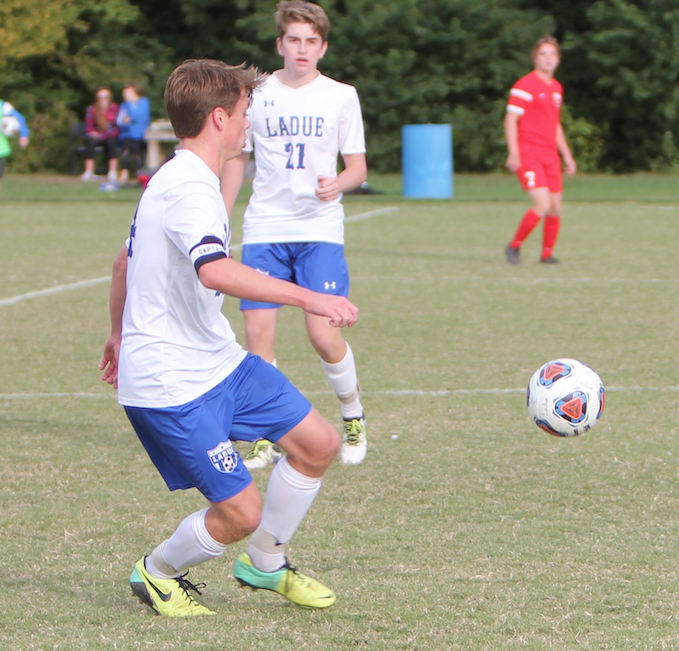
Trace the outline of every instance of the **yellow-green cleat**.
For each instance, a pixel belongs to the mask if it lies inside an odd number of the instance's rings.
[[[192,590],[200,595],[200,589],[205,587],[204,583],[194,585],[184,578],[186,574],[173,579],[158,579],[149,575],[145,569],[144,556],[135,565],[130,578],[130,584],[133,594],[138,597],[141,602],[147,605],[160,614],[167,617],[181,617],[207,615],[215,615],[215,612],[198,603],[188,592]]]
[[[341,448],[340,455],[341,462],[346,465],[354,465],[359,464],[365,459],[367,448],[367,439],[366,420],[364,415],[359,418],[344,419],[344,440]]]
[[[286,563],[283,567],[276,571],[268,573],[257,570],[253,565],[250,556],[244,552],[239,555],[234,564],[234,576],[242,587],[249,587],[254,590],[261,589],[276,592],[295,604],[309,608],[326,608],[332,606],[336,600],[335,594],[328,588],[316,580],[301,573],[295,568]]]

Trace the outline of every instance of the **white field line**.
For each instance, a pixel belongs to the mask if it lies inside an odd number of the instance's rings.
[[[454,397],[476,395],[525,394],[527,388],[511,388],[501,389],[468,389],[446,390],[391,390],[363,391],[363,395],[400,397],[404,396],[419,397]],[[116,393],[112,391],[108,393],[65,392],[53,393],[24,393],[0,394],[0,400],[18,400],[25,399],[29,400],[61,398],[116,399]],[[656,392],[660,393],[679,392],[679,386],[655,387],[632,386],[628,387],[610,386],[605,388],[607,393],[627,393]],[[301,391],[305,396],[335,395],[330,391]]]
[[[11,305],[35,298],[59,293],[105,283],[110,281],[110,276],[104,277],[57,286],[42,290],[38,290],[0,300],[0,307]],[[345,219],[345,222],[352,222],[370,218],[375,216],[392,212],[398,211],[399,207],[385,207],[356,215]],[[242,249],[242,244],[236,244],[231,247],[232,252]]]

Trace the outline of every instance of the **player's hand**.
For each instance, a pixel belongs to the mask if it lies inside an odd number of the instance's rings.
[[[508,170],[512,172],[516,172],[521,168],[521,163],[519,154],[509,154],[505,165]]]
[[[28,146],[29,142],[29,138],[27,136],[23,136],[19,138],[19,144],[22,149],[24,149]]]
[[[319,316],[328,317],[330,325],[334,327],[350,327],[357,322],[359,309],[345,297],[318,293],[314,293],[314,297],[311,303],[306,307],[306,311],[312,314]]]
[[[326,177],[319,175],[318,178],[318,187],[315,193],[318,198],[323,201],[330,201],[338,197],[340,193],[339,185],[337,181],[337,177]]]
[[[577,167],[576,163],[572,157],[570,157],[565,159],[565,173],[568,175],[572,175],[576,173]]]
[[[120,347],[120,340],[110,335],[105,343],[104,352],[98,366],[99,370],[104,371],[100,379],[112,385],[117,389],[118,385],[117,381],[118,375],[118,362]]]

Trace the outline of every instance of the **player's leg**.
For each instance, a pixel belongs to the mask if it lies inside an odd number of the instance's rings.
[[[161,614],[172,617],[215,614],[194,600],[190,591],[195,591],[198,595],[202,586],[190,583],[185,577],[189,569],[205,562],[223,555],[228,545],[243,539],[257,529],[261,516],[261,497],[255,485],[251,483],[235,496],[215,503],[186,517],[169,538],[158,545],[151,554],[140,559],[135,566],[130,581],[133,592],[140,600]]]
[[[272,304],[242,300],[241,305],[245,323],[246,351],[259,356],[276,367],[275,350],[275,339],[278,315],[280,306]],[[285,280],[292,281],[292,265],[289,258],[287,245],[254,244],[243,246],[242,262],[247,265],[271,276]],[[282,455],[282,451],[268,440],[263,438],[254,443],[244,462],[248,470],[260,469],[277,462]]]
[[[356,366],[352,349],[345,340],[340,329],[330,326],[326,318],[305,314],[305,322],[310,341],[319,355],[324,373],[339,400],[344,426],[344,439],[341,452],[341,461],[346,464],[357,464],[362,462],[366,455],[367,445],[365,414],[360,398],[360,392]],[[326,243],[307,243],[299,246],[298,254],[295,260],[295,276],[298,284],[318,292],[348,297],[350,285],[349,273],[342,245]]]
[[[504,250],[510,264],[518,264],[520,260],[520,249],[523,243],[535,228],[539,222],[545,215],[549,207],[549,191],[547,187],[547,180],[543,165],[537,156],[532,156],[530,150],[521,150],[521,167],[517,172],[517,177],[523,188],[527,193],[531,201],[531,207],[523,216],[513,238]]]
[[[246,349],[251,353],[259,356],[266,361],[275,365],[275,353],[274,348],[279,308],[268,308],[266,309],[242,309],[245,325]]]
[[[339,400],[344,427],[344,437],[340,457],[342,462],[349,465],[361,463],[365,457],[367,449],[367,436],[364,411],[360,398],[360,390],[353,351],[343,337],[340,329],[330,326],[327,319],[313,315],[305,314],[306,327],[310,341],[319,355],[324,373]]]
[[[280,445],[287,453],[274,468],[269,479],[260,525],[253,534],[246,552],[240,555],[234,565],[234,576],[244,586],[275,591],[298,605],[321,608],[330,606],[335,600],[334,594],[328,588],[290,567],[286,557],[286,547],[312,505],[321,486],[321,478],[337,454],[340,441],[336,430],[312,408],[310,404],[278,370],[256,358],[250,358],[252,373],[242,385],[241,391],[244,398],[235,417],[232,432],[235,438],[266,437]]]
[[[545,217],[543,229],[543,246],[540,261],[544,263],[551,264],[560,262],[553,254],[560,228],[563,190],[561,166],[561,161],[557,152],[553,150],[552,154],[545,164],[548,188],[550,192],[550,205]]]
[[[228,436],[233,418],[236,392],[232,387],[239,377],[235,370],[228,378],[202,396],[184,405],[165,409],[126,408],[126,413],[152,461],[171,490],[196,487],[210,503],[210,507],[193,513],[182,521],[173,534],[149,555],[141,558],[134,567],[130,580],[132,591],[140,600],[161,614],[172,617],[211,614],[209,610],[195,601],[189,591],[197,588],[184,577],[189,568],[222,555],[227,545],[248,535],[258,526],[261,512],[261,499]]]

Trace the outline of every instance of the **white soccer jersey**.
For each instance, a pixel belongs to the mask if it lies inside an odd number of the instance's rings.
[[[230,230],[218,178],[198,156],[187,150],[180,150],[152,178],[142,196],[131,228],[127,276],[127,294],[123,318],[122,344],[119,358],[118,398],[121,405],[157,408],[182,405],[202,395],[226,378],[240,363],[246,354],[238,343],[228,321],[220,312],[224,296],[203,286],[196,273],[201,264],[226,256],[229,248]]]
[[[256,165],[253,193],[245,213],[243,243],[326,242],[344,244],[343,209],[340,196],[331,202],[320,201],[315,195],[319,175],[333,177],[337,175],[338,152],[344,155],[365,153],[364,131],[359,99],[354,87],[321,75],[302,87],[292,88],[280,82],[274,73],[254,95],[248,118],[251,124],[245,151],[254,149]]]

